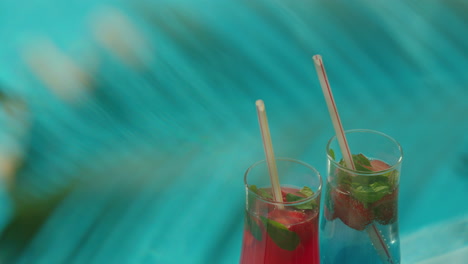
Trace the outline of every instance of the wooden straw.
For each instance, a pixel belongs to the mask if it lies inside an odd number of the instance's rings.
[[[356,170],[353,162],[351,152],[348,145],[337,109],[323,63],[321,55],[314,55],[313,59],[317,73],[328,108],[330,114],[337,138],[342,154],[345,161],[346,167],[352,170]],[[394,263],[394,262],[386,244],[377,227],[373,222],[372,224],[367,227],[366,230],[370,239],[382,261],[385,263]]]
[[[260,126],[266,160],[267,162],[272,189],[274,200],[281,203],[283,202],[281,191],[276,164],[271,138],[265,107],[263,100],[257,100],[256,105],[257,113]],[[282,204],[278,206],[281,210],[284,208]]]

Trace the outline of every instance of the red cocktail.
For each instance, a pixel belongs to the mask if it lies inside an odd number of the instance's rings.
[[[263,163],[258,163],[250,168],[246,174],[247,198],[241,260],[240,264],[259,264],[263,263],[274,264],[286,264],[319,263],[318,221],[321,181],[320,176],[316,170],[306,164],[297,161],[277,159],[278,168],[287,166],[292,168],[279,170],[280,181],[288,186],[305,186],[301,188],[281,186],[283,203],[274,202],[271,188],[259,188],[254,184],[247,184],[247,178],[253,175],[252,168],[259,170]],[[268,176],[259,176],[259,178],[268,178]]]

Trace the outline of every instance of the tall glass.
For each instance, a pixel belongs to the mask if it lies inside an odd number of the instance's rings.
[[[257,162],[247,169],[244,179],[246,194],[244,233],[242,245],[241,264],[288,264],[319,263],[318,224],[318,217],[320,209],[321,185],[322,181],[320,175],[316,169],[305,163],[297,160],[285,158],[276,158],[283,202],[274,202],[273,200],[267,163],[263,161]]]
[[[336,137],[330,139],[327,146],[328,173],[325,192],[323,213],[320,220],[321,243],[321,264],[382,263],[400,263],[400,253],[398,223],[398,196],[400,171],[402,160],[402,150],[398,142],[381,132],[369,130],[350,130],[345,132],[349,147],[352,152],[356,170],[351,170],[346,167]]]

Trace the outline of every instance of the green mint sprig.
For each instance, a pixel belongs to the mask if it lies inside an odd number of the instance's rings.
[[[335,153],[333,149],[329,149],[328,153],[333,160],[335,160]]]
[[[265,226],[268,234],[275,243],[277,245],[281,248],[285,250],[292,251],[296,249],[300,242],[300,238],[296,232],[290,231],[287,227],[280,223],[262,216],[261,215],[261,219]]]
[[[300,238],[297,233],[291,231],[284,225],[280,223],[262,216],[260,218],[263,227],[276,245],[285,250],[292,251],[296,249],[300,242]],[[245,221],[245,225],[247,229],[254,237],[257,241],[262,241],[262,227],[246,213]]]
[[[268,200],[273,200],[273,196],[269,193],[263,189],[261,188],[257,188],[257,186],[255,185],[249,185],[249,189],[253,192],[260,196],[261,197]]]
[[[305,186],[297,193],[301,194],[301,196],[289,193],[286,196],[286,201],[289,202],[293,202],[303,200],[314,195],[314,193],[309,187]],[[305,210],[309,210],[314,209],[318,207],[317,202],[314,200],[309,201],[309,202],[293,206],[297,209]]]
[[[357,171],[368,172],[372,172],[371,168],[370,170],[371,165],[370,161],[362,154],[352,155],[352,156],[355,167],[355,168]]]
[[[386,195],[392,193],[398,180],[398,171],[395,170],[377,175],[368,176],[364,175],[354,175],[344,171],[339,170],[336,176],[336,183],[341,190],[349,192],[352,197],[363,203],[366,208],[371,204],[379,200]],[[356,171],[367,173],[376,173],[371,170],[371,163],[369,159],[362,154],[353,154],[352,156]],[[343,158],[339,163],[343,166],[346,166]],[[332,153],[333,150],[329,149]]]
[[[356,199],[362,202],[366,208],[369,204],[370,204],[379,200],[386,195],[392,193],[392,190],[391,190],[389,185],[384,183],[383,183],[376,182],[369,185],[360,185],[355,187],[351,189],[351,195]]]

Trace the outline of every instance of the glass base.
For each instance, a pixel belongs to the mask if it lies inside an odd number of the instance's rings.
[[[383,263],[387,264],[391,262],[383,262],[378,254],[371,241],[366,230],[359,231],[351,228],[344,224],[340,219],[328,220],[322,219],[320,230],[321,241],[320,246],[321,264],[354,264],[371,263],[376,264]],[[385,241],[393,258],[394,264],[400,264],[400,250],[398,234],[398,226],[396,222],[386,225],[375,224]]]

